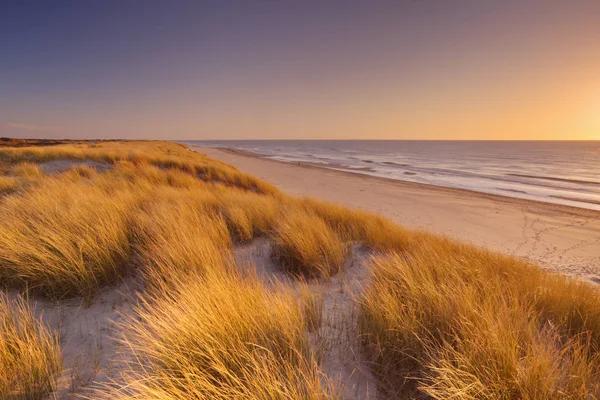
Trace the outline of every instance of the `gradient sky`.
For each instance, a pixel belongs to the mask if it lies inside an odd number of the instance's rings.
[[[137,138],[176,139],[600,139],[600,0],[410,0],[344,0],[180,1],[122,0],[32,1],[1,1],[0,6],[0,135],[18,137]]]

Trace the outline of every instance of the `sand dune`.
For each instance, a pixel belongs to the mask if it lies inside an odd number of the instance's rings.
[[[305,195],[349,206],[377,212],[390,219],[408,227],[422,229],[435,233],[442,234],[536,262],[547,268],[600,283],[600,212],[468,191],[397,181],[303,165],[275,161],[220,149],[195,147],[197,151],[235,166],[244,171],[274,184],[291,195]]]

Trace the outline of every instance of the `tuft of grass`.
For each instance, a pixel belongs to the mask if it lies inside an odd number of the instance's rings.
[[[293,292],[282,287],[272,290],[263,286],[256,277],[242,277],[232,273],[209,273],[200,279],[190,276],[175,287],[147,298],[137,310],[138,318],[128,320],[127,343],[135,352],[136,360],[125,373],[125,384],[120,388],[107,388],[93,398],[118,399],[325,399],[335,398],[329,383],[322,375],[309,349],[306,333],[306,322]]]
[[[206,205],[212,198],[211,193],[204,190],[183,191],[167,188],[160,191],[154,192],[152,198],[140,208],[134,219],[133,225],[134,237],[134,245],[139,256],[139,263],[143,266],[142,272],[149,286],[161,287],[168,284],[171,277],[181,278],[190,274],[202,275],[208,270],[223,270],[230,264],[232,256],[230,251],[231,241],[225,221],[217,215],[211,214]]]
[[[405,251],[414,245],[414,234],[410,232],[377,214],[365,212],[361,210],[357,210],[309,198],[303,198],[300,202],[300,206],[305,209],[316,214],[326,222],[330,228],[339,234],[341,238],[347,241],[358,241],[362,242],[369,247],[375,250],[386,251]]]
[[[129,161],[119,161],[116,165],[116,174],[121,177],[133,183],[139,184],[141,182],[152,187],[169,186],[184,189],[201,188],[205,187],[204,183],[195,177],[183,171],[170,169],[162,169],[154,165],[147,163],[141,163],[135,164]]]
[[[10,177],[0,176],[0,195],[3,195],[12,193],[16,191],[19,187],[19,183],[14,177]]]
[[[285,270],[293,274],[311,277],[328,277],[340,271],[343,267],[346,254],[346,247],[337,233],[331,230],[327,224],[316,214],[303,211],[289,210],[276,226],[272,235],[273,242],[272,251],[273,257],[277,259]]]
[[[54,390],[56,383],[56,378],[62,366],[62,360],[57,338],[42,322],[35,318],[33,312],[25,300],[21,297],[9,299],[5,294],[0,293],[0,399],[13,399],[36,400],[41,399]]]
[[[311,289],[309,285],[301,282],[299,292],[299,298],[302,309],[304,313],[309,332],[314,332],[322,325],[323,319],[324,295],[321,293],[316,293]]]
[[[265,195],[226,188],[221,188],[216,191],[214,206],[215,210],[225,218],[232,237],[239,242],[247,242],[252,240],[257,237],[267,234],[272,230],[280,214],[280,198],[269,195]]]
[[[136,195],[126,190],[106,191],[99,182],[76,182],[65,180],[48,179],[19,196],[8,197],[0,206],[0,283],[27,287],[55,299],[72,296],[92,296],[102,284],[113,281],[124,274],[129,256],[128,211],[135,201]]]
[[[94,167],[86,165],[77,165],[67,169],[63,174],[66,178],[77,179],[91,179],[97,177],[98,171]]]
[[[17,176],[29,179],[34,179],[42,177],[44,174],[42,170],[38,165],[28,162],[24,162],[16,165],[13,169],[14,174]]]
[[[570,310],[553,311],[554,306],[544,298],[548,289],[554,289],[560,297],[577,298],[577,293],[565,277],[553,282],[553,286],[546,286],[548,274],[517,260],[497,255],[469,246],[459,246],[443,240],[436,240],[410,254],[388,254],[374,258],[370,265],[373,277],[361,300],[359,324],[364,345],[374,361],[373,368],[389,398],[417,397],[419,392],[440,399],[454,398],[461,399],[564,398],[568,399],[595,398],[600,395],[600,362],[594,341],[598,313],[591,301],[585,307],[578,301],[570,303]],[[578,312],[581,320],[587,321],[587,325],[572,329],[565,319]],[[600,300],[599,294],[591,290],[586,293],[596,301]]]
[[[431,397],[439,399],[455,398],[462,399],[512,399],[516,398],[533,399],[579,399],[598,398],[600,391],[599,356],[590,351],[589,341],[576,337],[565,337],[551,324],[543,324],[532,312],[522,313],[528,309],[520,309],[510,304],[505,304],[492,309],[478,308],[475,321],[478,325],[463,323],[456,326],[460,330],[448,341],[442,343],[429,358],[419,389]]]

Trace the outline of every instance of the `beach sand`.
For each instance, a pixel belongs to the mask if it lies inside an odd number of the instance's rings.
[[[398,181],[361,174],[338,171],[307,165],[280,162],[237,151],[209,148],[193,147],[194,150],[234,166],[245,172],[266,180],[290,195],[306,196],[378,213],[404,226],[444,235],[538,263],[546,268],[600,284],[600,212],[456,189]]]

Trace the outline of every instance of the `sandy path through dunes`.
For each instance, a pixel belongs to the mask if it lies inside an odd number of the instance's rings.
[[[422,229],[435,233],[448,235],[455,238],[537,262],[550,269],[582,277],[600,283],[600,212],[454,189],[396,181],[308,166],[280,162],[218,149],[195,147],[196,151],[235,166],[241,170],[272,183],[287,193],[293,195],[305,195],[332,202],[376,212],[407,227]]]

